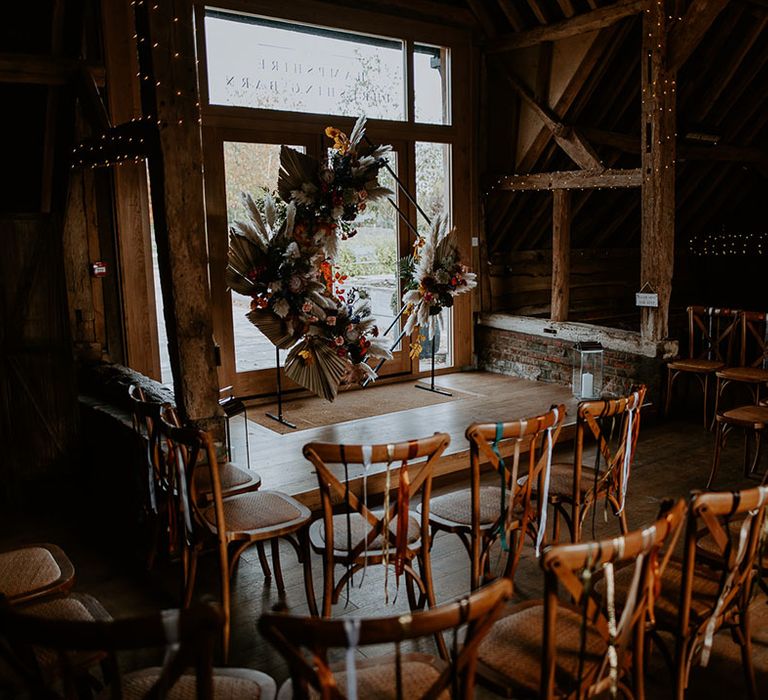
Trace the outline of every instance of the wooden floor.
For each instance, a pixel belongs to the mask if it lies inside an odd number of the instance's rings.
[[[437,386],[464,392],[469,396],[449,402],[306,430],[300,430],[283,435],[249,420],[251,467],[261,475],[264,484],[295,496],[313,510],[320,506],[316,476],[302,454],[303,445],[312,441],[354,444],[388,443],[427,436],[437,431],[447,432],[452,440],[437,468],[436,475],[440,476],[464,470],[468,463],[468,445],[464,433],[471,422],[492,422],[536,415],[547,410],[553,404],[565,403],[568,413],[562,439],[567,439],[573,432],[577,403],[568,388],[484,372],[466,372],[438,376]],[[364,390],[372,402],[386,409],[388,395],[403,385],[373,385]],[[382,473],[374,467],[367,483],[370,494],[381,492],[384,482]],[[232,437],[237,455],[245,455],[243,431],[233,420]],[[357,479],[362,469],[362,465],[350,465],[350,476]],[[335,402],[342,403],[347,395],[341,393]]]
[[[172,563],[146,573],[135,538],[135,532],[110,521],[111,506],[118,494],[90,494],[84,484],[72,484],[70,491],[59,490],[54,501],[39,501],[21,512],[0,512],[0,548],[23,542],[50,541],[61,545],[73,560],[77,571],[77,590],[97,596],[113,616],[137,614],[174,606],[178,603],[179,571]],[[465,450],[462,435],[466,422],[514,416],[522,405],[521,413],[534,413],[565,397],[558,388],[499,378],[506,391],[494,390],[494,375],[467,376],[467,382],[485,382],[485,397],[471,409],[451,403],[436,407],[447,411],[439,416],[384,416],[374,420],[378,427],[343,425],[283,437],[273,433],[254,451],[262,457],[258,468],[271,488],[273,478],[295,493],[309,493],[314,478],[300,458],[300,447],[309,437],[363,442],[398,439],[395,426],[408,427],[407,437],[445,429],[453,434],[455,450]],[[652,520],[663,498],[684,495],[705,485],[712,453],[712,435],[701,428],[695,417],[689,422],[677,421],[659,425],[643,424],[628,496],[629,525],[634,528]],[[307,614],[301,570],[291,549],[283,547],[282,556],[287,588],[285,599],[278,596],[273,583],[264,580],[254,551],[247,551],[235,576],[233,595],[233,627],[231,664],[260,669],[283,681],[288,674],[280,655],[260,637],[255,624],[262,612],[280,604],[297,614]],[[694,668],[688,698],[716,699],[746,697],[738,649],[727,634],[719,634],[708,668]],[[438,603],[466,594],[469,586],[469,564],[464,550],[455,536],[443,535],[435,539],[433,562]],[[334,610],[334,616],[399,614],[408,608],[403,590],[396,598],[392,579],[390,605],[384,606],[382,570],[370,568],[362,584],[359,576],[347,602],[345,597]],[[762,593],[753,601],[755,658],[761,697],[768,697],[768,606]],[[543,578],[532,550],[527,546],[515,582],[519,600],[541,596]],[[741,476],[741,444],[735,439],[726,450],[717,487],[731,489],[750,483]],[[670,677],[658,653],[651,662],[647,698],[671,697]],[[198,595],[218,595],[214,559],[202,559]],[[596,536],[618,532],[615,521],[605,522],[599,511],[594,524]],[[126,663],[136,667],[159,659],[130,656]],[[466,390],[460,374],[440,382]],[[314,557],[315,587],[319,593],[321,576],[319,557]],[[271,448],[279,443],[277,465],[273,463]],[[478,697],[496,697],[480,688]],[[587,524],[585,538],[591,534],[592,523]],[[431,653],[430,640],[421,647]],[[365,653],[382,653],[379,648]]]

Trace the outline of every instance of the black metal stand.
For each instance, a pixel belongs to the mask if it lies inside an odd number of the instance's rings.
[[[443,389],[437,388],[435,386],[435,353],[436,349],[435,344],[436,334],[433,334],[431,342],[431,363],[430,386],[426,386],[416,383],[415,388],[447,396],[452,396],[453,394]]]
[[[279,349],[276,345],[275,348],[276,367],[277,383],[277,389],[278,411],[277,415],[267,412],[266,416],[290,428],[295,429],[296,425],[284,419],[282,408],[282,392],[280,368]]]

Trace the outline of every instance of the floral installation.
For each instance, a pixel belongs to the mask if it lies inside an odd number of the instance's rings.
[[[286,375],[314,393],[332,402],[341,384],[375,378],[375,373],[366,363],[368,358],[391,358],[390,351],[377,329],[368,304],[356,289],[344,290],[345,277],[333,267],[333,259],[339,240],[355,235],[354,220],[370,201],[389,195],[392,191],[379,185],[377,177],[389,147],[369,147],[362,144],[365,121],[362,117],[357,122],[350,137],[331,127],[325,131],[335,143],[326,164],[285,146],[281,147],[281,167],[278,183],[279,201],[268,192],[256,200],[249,194],[242,194],[247,220],[234,222],[230,230],[229,259],[226,276],[228,286],[235,292],[251,297],[251,309],[246,317],[278,348],[291,348],[285,364]]]
[[[437,216],[433,222],[427,236],[416,239],[413,255],[402,260],[400,265],[405,291],[402,299],[408,319],[404,328],[406,335],[420,329],[423,333],[411,345],[411,357],[418,357],[421,352],[421,339],[432,339],[435,334],[442,310],[453,306],[455,297],[474,288],[477,283],[475,273],[471,273],[461,261],[458,246],[456,229],[448,229],[448,218]]]

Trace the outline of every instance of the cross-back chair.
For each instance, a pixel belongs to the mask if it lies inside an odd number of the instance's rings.
[[[336,620],[298,617],[276,613],[263,615],[259,622],[261,633],[275,645],[288,662],[292,678],[282,686],[278,697],[284,700],[317,697],[327,700],[366,698],[430,699],[435,698],[474,698],[477,647],[513,593],[509,579],[500,579],[456,602],[449,603],[430,610],[388,617],[366,619],[352,618]],[[447,661],[422,653],[401,651],[401,644],[453,631],[452,653]],[[379,655],[363,661],[356,655],[357,649],[381,644],[395,645],[395,654],[387,656]],[[346,661],[334,664],[330,660],[329,650],[343,649]],[[466,627],[466,633],[462,642],[458,641],[459,628]]]
[[[538,481],[552,455],[552,449],[558,440],[566,413],[565,405],[559,405],[540,415],[514,421],[494,423],[474,423],[467,428],[466,436],[470,446],[470,487],[432,498],[430,504],[430,520],[432,531],[443,531],[457,534],[470,556],[471,566],[471,589],[476,590],[490,573],[491,548],[499,539],[506,556],[503,574],[512,580],[521,554],[525,535],[531,530],[536,531],[536,513],[531,502],[531,484]],[[484,465],[489,466],[498,485],[481,485],[481,472]]]
[[[4,596],[9,603],[20,604],[63,593],[69,592],[74,585],[75,573],[72,563],[63,551],[54,544],[44,543],[28,545],[0,552],[0,595]]]
[[[90,677],[91,690],[103,681],[105,686],[99,697],[120,698],[188,697],[206,700],[216,697],[258,697],[262,700],[274,699],[276,686],[272,678],[263,673],[248,669],[212,669],[213,646],[223,624],[223,616],[218,608],[210,605],[200,605],[187,611],[169,610],[143,617],[104,621],[77,621],[70,619],[55,619],[31,614],[0,603],[0,640],[4,641],[5,655],[13,671],[7,681],[16,691],[34,697],[77,699],[84,696],[83,677],[71,660],[94,655],[105,658],[102,678]],[[165,650],[166,657],[162,666],[123,673],[117,659],[117,651],[153,649]],[[57,672],[53,677],[39,659],[53,659]]]
[[[709,428],[708,410],[710,378],[718,371],[728,366],[733,359],[734,341],[739,328],[740,312],[736,310],[699,306],[691,306],[687,308],[688,318],[688,357],[674,360],[667,364],[667,383],[665,413],[670,415],[675,381],[681,376],[694,376],[702,387],[703,395],[703,420],[705,428]]]
[[[478,674],[496,690],[513,697],[564,698],[585,698],[618,691],[625,697],[644,699],[643,658],[647,614],[653,605],[653,595],[661,549],[683,524],[686,506],[683,499],[663,510],[661,516],[652,525],[625,535],[596,542],[550,546],[539,560],[545,576],[545,599],[527,601],[516,606],[495,623],[479,647]],[[632,595],[620,604],[613,594],[616,566],[629,565]],[[608,581],[608,595],[599,597],[593,584],[600,574]]]
[[[696,494],[691,501],[683,559],[678,565],[680,574],[664,577],[661,598],[670,602],[661,609],[676,604],[680,608],[675,620],[657,616],[657,629],[671,631],[676,637],[676,697],[683,698],[688,684],[688,676],[697,660],[702,666],[708,663],[714,636],[721,628],[729,629],[740,647],[747,689],[751,698],[758,698],[752,658],[750,607],[753,586],[757,573],[755,565],[764,536],[765,507],[768,502],[768,486],[759,486],[746,491],[704,493]],[[704,537],[711,543],[705,554],[698,545]],[[733,520],[741,520],[738,529],[730,526]],[[714,572],[709,568],[714,557],[716,565]]]
[[[313,523],[309,531],[310,542],[313,549],[322,555],[324,580],[322,615],[328,618],[344,587],[351,582],[355,573],[367,566],[381,564],[385,566],[385,596],[390,565],[394,566],[397,580],[404,575],[409,602],[412,609],[423,606],[425,600],[431,608],[435,606],[430,556],[429,507],[434,466],[450,442],[450,436],[444,433],[436,433],[430,437],[391,444],[357,445],[310,443],[304,446],[304,455],[316,468],[322,506],[322,518]],[[380,512],[369,509],[367,502],[367,479],[373,466],[384,464],[385,468],[384,507]],[[363,494],[353,492],[349,465],[362,465]],[[421,496],[421,513],[412,511],[410,505],[417,495]],[[345,567],[345,572],[336,583],[335,570],[337,563]],[[332,464],[343,466],[341,474],[331,468]],[[416,601],[413,583],[418,587],[420,595]],[[414,559],[419,563],[419,573],[413,567]]]
[[[722,398],[728,386],[739,386],[746,387],[752,395],[752,404],[759,404],[761,397],[761,389],[768,384],[768,314],[761,312],[741,311],[740,315],[739,332],[740,340],[739,347],[738,366],[722,368],[716,372],[717,384],[715,411],[716,415]]]
[[[279,538],[285,539],[293,546],[303,564],[308,602],[312,613],[316,614],[308,547],[304,533],[312,515],[305,506],[289,496],[278,491],[262,490],[230,495],[224,498],[214,443],[209,433],[192,427],[178,427],[167,420],[167,413],[162,414],[162,428],[169,444],[169,453],[174,465],[177,486],[175,493],[184,533],[185,605],[190,603],[195,587],[198,559],[204,549],[211,547],[217,551],[220,571],[222,606],[224,614],[223,637],[224,659],[228,654],[231,616],[230,603],[230,583],[241,555],[250,546],[270,542],[277,589],[282,594],[285,590],[279,555]],[[207,482],[213,486],[211,496],[199,490],[200,479],[195,477],[200,470],[208,472]]]
[[[561,517],[566,523],[573,542],[581,541],[583,525],[590,510],[597,508],[601,498],[618,519],[622,535],[628,532],[625,504],[630,474],[640,427],[640,415],[646,392],[646,386],[633,387],[630,395],[616,399],[580,402],[577,411],[577,424],[573,458],[572,462],[555,462],[543,474],[540,484],[532,483],[536,496],[553,507],[553,543],[559,540]],[[593,440],[595,445],[595,455],[592,467],[585,465],[585,449]],[[546,499],[539,496],[546,491]]]

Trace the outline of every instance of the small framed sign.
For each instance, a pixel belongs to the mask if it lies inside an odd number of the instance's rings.
[[[644,307],[657,308],[659,304],[658,298],[658,294],[653,291],[651,285],[645,282],[640,291],[635,294],[635,302],[637,307]]]

